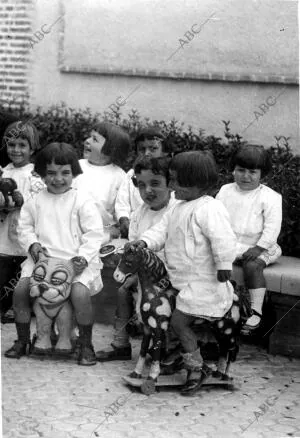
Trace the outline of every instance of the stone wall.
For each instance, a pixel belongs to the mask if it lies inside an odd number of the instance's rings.
[[[28,100],[28,67],[30,59],[30,48],[28,41],[31,35],[31,26],[32,14],[34,10],[34,2],[29,0],[1,0],[0,7],[0,91],[1,101],[9,101],[13,100],[17,102]]]

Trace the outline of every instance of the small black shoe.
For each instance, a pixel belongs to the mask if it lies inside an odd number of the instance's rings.
[[[118,360],[131,360],[132,356],[132,351],[131,346],[118,348],[112,345],[112,350],[107,351],[103,350],[96,352],[96,357],[99,362],[111,361]]]
[[[4,356],[8,358],[16,359],[20,359],[21,357],[29,354],[30,352],[30,343],[25,343],[19,340],[17,340],[11,348],[5,352]]]
[[[98,362],[97,361],[93,346],[91,344],[90,346],[82,345],[80,351],[80,353],[78,359],[78,365],[87,366],[91,366],[96,364]]]
[[[181,395],[186,396],[190,396],[194,394],[212,374],[212,369],[205,364],[204,363],[200,371],[199,378],[192,379],[188,379],[184,386],[182,387],[181,391]]]
[[[10,323],[14,323],[15,321],[14,313],[12,309],[9,309],[7,312],[1,315],[1,323],[4,324]]]

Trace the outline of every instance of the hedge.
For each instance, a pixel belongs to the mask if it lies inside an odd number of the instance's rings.
[[[29,119],[33,121],[40,132],[42,146],[54,141],[64,141],[70,143],[76,148],[79,157],[82,156],[84,140],[88,137],[95,123],[101,121],[109,121],[120,125],[128,131],[132,140],[141,127],[149,125],[158,125],[166,135],[172,147],[174,153],[186,150],[211,150],[219,167],[219,176],[218,189],[224,184],[232,181],[232,176],[228,169],[228,161],[234,150],[241,144],[246,143],[240,134],[231,134],[230,121],[224,121],[224,139],[210,135],[206,135],[203,129],[196,130],[179,122],[174,119],[169,122],[155,120],[151,121],[147,118],[142,118],[136,110],[131,110],[127,118],[123,118],[119,111],[101,113],[94,113],[88,108],[81,110],[72,109],[62,103],[44,110],[39,106],[33,114],[24,106],[16,109],[11,106],[3,108],[16,114],[22,119]],[[283,195],[283,220],[281,232],[279,238],[279,243],[285,255],[300,257],[300,156],[293,154],[289,145],[289,138],[279,136],[274,138],[274,145],[270,149],[273,161],[273,171],[262,182]],[[135,158],[133,149],[128,159],[124,166],[124,170],[129,170]]]

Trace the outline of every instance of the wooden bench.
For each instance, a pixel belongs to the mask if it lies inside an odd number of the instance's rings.
[[[286,256],[281,256],[278,261],[265,269],[264,273],[266,280],[266,286],[269,294],[270,304],[275,315],[275,319],[276,323],[272,329],[269,341],[269,353],[274,354],[279,354],[296,357],[300,357],[300,259]],[[242,268],[234,266],[232,278],[239,284],[244,284]]]

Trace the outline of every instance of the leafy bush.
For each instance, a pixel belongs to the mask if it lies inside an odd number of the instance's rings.
[[[16,110],[14,106],[2,109],[11,110],[15,115],[17,110],[20,118],[33,120],[40,132],[42,146],[54,141],[64,141],[72,144],[76,149],[80,158],[83,151],[83,143],[97,121],[108,121],[118,124],[128,131],[132,140],[140,128],[151,124],[159,126],[166,135],[173,152],[177,153],[184,150],[211,150],[219,167],[219,181],[217,191],[223,184],[233,181],[232,176],[228,169],[229,158],[239,145],[245,143],[240,135],[231,133],[228,121],[224,121],[224,139],[213,136],[207,136],[202,128],[196,131],[190,126],[186,127],[174,119],[169,122],[155,120],[151,121],[147,118],[142,119],[140,115],[136,110],[132,110],[126,118],[122,118],[120,111],[106,112],[102,115],[98,113],[94,113],[88,108],[82,111],[69,108],[63,103],[44,110],[39,106],[33,115],[24,105]],[[270,148],[273,160],[273,172],[265,178],[264,183],[281,194],[283,198],[283,220],[279,243],[283,250],[283,254],[300,257],[300,156],[292,153],[288,142],[289,138],[281,136],[275,138],[275,145]],[[131,167],[135,157],[133,149],[127,161],[123,166],[126,171]]]

